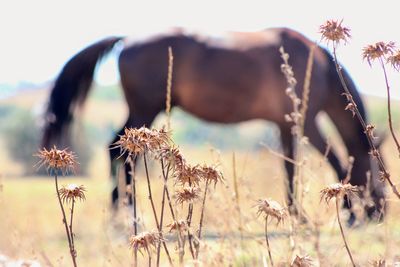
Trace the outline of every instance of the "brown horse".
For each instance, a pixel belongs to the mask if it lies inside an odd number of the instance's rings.
[[[282,46],[290,56],[290,61],[299,85],[304,82],[307,59],[312,42],[300,34],[290,29],[277,28],[254,33],[235,33],[226,38],[213,39],[177,32],[130,44],[125,43],[119,58],[119,68],[122,86],[129,109],[129,115],[125,124],[119,133],[126,127],[150,126],[157,115],[165,109],[165,94],[168,60],[167,53],[168,47],[172,47],[174,56],[174,68],[172,98],[172,106],[179,106],[188,112],[207,121],[223,123],[234,123],[254,119],[264,119],[276,123],[280,129],[283,152],[289,158],[293,157],[293,138],[291,132],[291,125],[285,121],[285,114],[292,112],[292,102],[285,93],[287,82],[281,72],[280,66],[282,62],[278,49]],[[350,155],[354,156],[355,160],[351,175],[351,184],[365,187],[367,183],[366,172],[371,169],[368,143],[360,123],[352,117],[351,113],[344,110],[347,102],[342,95],[343,91],[331,55],[319,46],[315,51],[309,104],[305,122],[305,134],[318,151],[323,153],[327,145],[316,124],[316,115],[322,111],[326,112],[335,125]],[[73,57],[64,67],[56,81],[50,97],[43,140],[43,145],[49,147],[67,130],[72,121],[75,107],[84,102],[92,82],[94,70],[98,60],[124,38],[112,37],[98,42],[86,48]],[[376,205],[367,211],[370,216],[383,210],[381,201],[384,197],[383,190],[374,188],[370,192]],[[363,103],[349,75],[345,71],[345,79],[363,117],[366,117]],[[329,151],[327,157],[339,179],[343,179],[346,175],[334,151]],[[287,161],[285,165],[289,179],[288,200],[292,204],[294,166]],[[110,148],[111,163],[119,156],[119,150]],[[113,203],[118,199],[118,192],[115,188],[112,195]],[[302,85],[296,88],[297,95],[302,95]],[[118,140],[116,136],[112,143]]]

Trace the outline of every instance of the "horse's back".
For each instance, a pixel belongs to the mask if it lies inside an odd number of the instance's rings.
[[[301,88],[303,83],[309,50],[312,42],[302,35],[292,30],[284,28],[275,28],[259,32],[245,33],[231,33],[225,36],[217,38],[208,38],[198,34],[194,35],[188,35],[182,32],[157,37],[127,46],[122,52],[119,61],[122,83],[126,90],[127,98],[162,106],[165,101],[165,92],[168,64],[168,47],[172,48],[174,56],[173,97],[173,102],[193,114],[207,120],[221,122],[237,122],[257,118],[265,119],[273,121],[282,121],[284,116],[291,108],[290,99],[285,95],[286,81],[280,70],[281,61],[279,49],[282,45],[290,55],[290,61]],[[318,75],[326,70],[326,59],[321,49],[317,49],[315,56],[315,66],[313,82],[320,92],[312,93],[322,97],[325,84],[323,75]]]

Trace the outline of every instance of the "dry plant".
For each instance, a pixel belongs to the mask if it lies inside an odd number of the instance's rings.
[[[153,129],[149,129],[145,127],[138,128],[127,128],[124,133],[115,144],[115,148],[120,148],[122,156],[127,153],[127,161],[129,160],[131,167],[131,180],[135,181],[133,169],[136,159],[139,155],[142,155],[145,169],[148,192],[148,197],[150,201],[156,226],[161,236],[161,242],[163,245],[170,264],[172,265],[172,260],[168,249],[162,234],[160,222],[158,218],[152,194],[151,184],[150,180],[146,154],[148,153],[157,155],[158,151],[169,146],[170,139],[169,134],[163,129],[159,130]],[[136,211],[134,215],[135,234],[137,234],[137,224]],[[159,266],[160,254],[160,249],[157,252],[157,266]],[[136,251],[134,247],[134,264],[137,265]],[[134,198],[133,202],[136,207],[136,194],[133,194]],[[131,183],[136,186],[136,181]],[[135,187],[131,191],[136,192]]]
[[[390,131],[400,157],[400,145],[398,140],[394,132],[392,121],[391,102],[390,88],[387,73],[385,66],[385,62],[391,63],[395,70],[398,70],[400,56],[399,53],[393,56],[394,52],[395,46],[394,42],[390,42],[386,43],[382,42],[378,42],[371,45],[366,46],[363,50],[363,58],[367,60],[368,63],[371,67],[371,62],[377,59],[383,71],[387,93],[387,102],[388,122]]]
[[[49,173],[54,173],[56,191],[60,208],[62,213],[63,223],[64,224],[72,260],[74,267],[77,267],[76,257],[77,259],[77,253],[74,240],[75,235],[73,231],[73,221],[74,209],[76,200],[85,200],[85,193],[86,189],[83,185],[79,186],[74,184],[67,185],[59,189],[58,182],[58,173],[66,174],[70,171],[74,171],[77,164],[76,157],[74,154],[66,149],[62,150],[58,150],[55,145],[52,149],[48,150],[44,148],[35,155],[41,160],[36,164],[40,167],[45,165]],[[70,213],[69,221],[68,223],[64,205],[69,203]]]
[[[265,219],[265,237],[271,266],[274,266],[268,236],[268,218],[270,217],[274,219],[276,219],[277,223],[278,224],[284,221],[284,220],[286,216],[286,212],[285,208],[275,201],[270,199],[258,199],[256,207],[258,208],[257,213],[258,216],[263,215]]]
[[[162,231],[165,213],[165,202],[167,202],[173,221],[169,226],[171,230],[177,230],[177,236],[179,252],[179,263],[183,266],[186,236],[193,261],[197,259],[200,251],[200,243],[204,222],[204,218],[207,195],[210,185],[214,185],[223,180],[222,173],[213,165],[191,165],[187,163],[179,149],[174,146],[168,132],[163,129],[159,130],[142,127],[138,129],[135,128],[125,129],[125,132],[115,144],[121,151],[121,155],[126,154],[133,170],[134,162],[140,154],[143,158],[144,166],[148,192],[148,196],[152,209],[154,220],[161,240],[156,244],[157,260],[157,267],[160,263],[160,245],[163,245],[170,264],[173,265]],[[154,201],[148,164],[148,155],[160,163],[163,180],[163,191],[160,216],[158,215]],[[191,229],[194,211],[194,203],[201,199],[200,216],[200,220],[195,234]],[[187,204],[187,212],[186,219],[184,224],[178,220],[174,205],[182,207]],[[175,201],[173,204],[168,184],[170,175],[174,178],[175,194]],[[135,172],[131,172],[131,179],[135,182]],[[134,254],[138,247],[132,246]],[[135,231],[134,236],[138,236]],[[137,203],[136,199],[132,202]],[[133,261],[137,262],[136,257]]]
[[[357,186],[353,186],[350,184],[335,183],[330,185],[322,190],[321,191],[321,200],[324,199],[327,205],[332,198],[336,199],[335,200],[336,208],[336,213],[337,219],[344,244],[345,244],[346,250],[348,254],[353,265],[354,266],[356,266],[345,236],[344,230],[341,222],[339,208],[342,199],[346,196],[350,197],[351,196],[358,192],[358,190]]]
[[[291,267],[312,267],[313,265],[313,260],[307,255],[303,256],[299,256],[297,254],[296,256],[293,260],[290,266]]]
[[[153,231],[149,232],[143,232],[137,235],[134,235],[129,238],[129,244],[130,248],[134,251],[138,251],[143,254],[142,250],[143,250],[147,253],[148,257],[148,266],[151,266],[152,260],[152,252],[155,251],[159,244],[166,241],[163,237],[161,233],[157,231]]]
[[[348,102],[348,103],[345,109],[351,111],[353,115],[357,117],[361,124],[363,128],[365,134],[368,140],[371,150],[371,154],[377,161],[379,167],[381,179],[387,181],[391,187],[394,194],[400,199],[400,194],[395,185],[390,178],[390,174],[385,166],[384,162],[373,140],[375,138],[373,131],[375,127],[372,125],[365,122],[357,107],[352,95],[349,90],[346,83],[342,72],[342,68],[338,62],[336,50],[341,42],[345,42],[346,44],[348,38],[350,38],[350,30],[340,24],[343,22],[339,22],[331,20],[320,26],[320,32],[322,35],[322,39],[327,41],[328,47],[332,42],[333,53],[335,66],[340,80],[345,92],[344,94]],[[372,54],[367,58],[371,60],[377,56],[376,54]],[[389,49],[386,47],[382,47],[386,50]]]

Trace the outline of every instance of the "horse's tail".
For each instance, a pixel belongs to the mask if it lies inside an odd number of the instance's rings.
[[[72,121],[74,112],[77,106],[81,105],[85,100],[91,86],[93,79],[95,68],[98,61],[113,48],[116,43],[122,39],[122,37],[111,37],[93,44],[82,50],[68,61],[57,78],[51,92],[48,105],[45,116],[45,124],[42,142],[42,147],[48,147],[55,143],[59,143],[61,137],[67,131],[71,121]]]

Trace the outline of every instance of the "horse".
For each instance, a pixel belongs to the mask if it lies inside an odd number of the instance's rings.
[[[118,59],[120,81],[129,110],[129,114],[124,125],[110,144],[109,149],[111,166],[120,156],[120,152],[114,145],[126,127],[150,127],[156,116],[165,110],[166,84],[168,61],[168,47],[172,48],[174,57],[171,99],[171,105],[180,107],[184,110],[206,121],[231,124],[254,119],[261,119],[273,122],[279,127],[283,154],[289,158],[293,158],[294,152],[293,136],[291,130],[292,125],[285,120],[285,115],[293,111],[292,102],[286,94],[287,82],[281,71],[282,60],[278,48],[283,47],[290,56],[290,62],[299,85],[303,85],[305,78],[306,66],[310,48],[314,43],[299,32],[286,28],[273,28],[257,32],[243,32],[231,33],[222,38],[214,38],[178,31],[156,35],[141,41],[128,42],[127,38],[116,36],[103,39],[85,48],[70,59],[62,69],[52,88],[45,117],[45,124],[42,142],[43,147],[50,147],[65,133],[67,133],[77,107],[83,104],[91,86],[96,65],[101,58],[112,50],[115,45],[122,42],[123,47]],[[326,141],[317,126],[316,117],[320,112],[325,112],[333,122],[349,154],[355,158],[351,174],[350,184],[362,187],[365,194],[367,186],[367,172],[373,170],[369,153],[370,148],[360,122],[353,118],[351,112],[345,110],[346,100],[342,95],[344,91],[336,70],[332,55],[323,47],[317,46],[314,53],[308,106],[304,123],[304,134],[318,151],[324,154],[326,149]],[[365,208],[370,218],[384,211],[384,190],[378,186],[370,189],[369,193],[373,200],[373,205]],[[353,81],[347,71],[343,69],[344,78],[362,117],[367,121],[365,107]],[[346,177],[346,172],[334,151],[329,150],[326,155],[340,182]],[[292,163],[284,161],[288,179],[287,199],[289,205],[293,205],[294,180],[294,167]],[[115,187],[112,192],[112,201],[114,205],[118,199],[118,191]],[[298,95],[302,95],[303,87],[298,85],[295,90]],[[372,175],[377,182],[377,170]],[[351,208],[350,202],[346,201],[345,207]],[[127,174],[127,184],[131,183]]]

